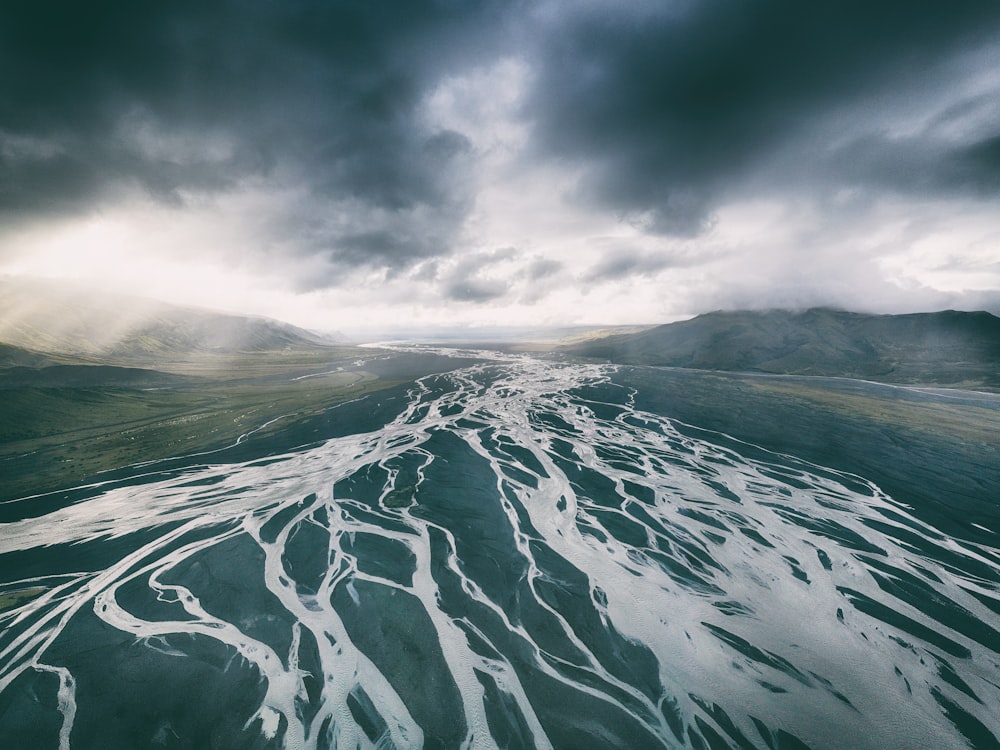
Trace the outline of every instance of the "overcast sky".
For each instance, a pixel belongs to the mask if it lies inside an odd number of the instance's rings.
[[[827,305],[882,312],[952,308],[1000,310],[1000,3],[995,1],[845,0],[826,3],[779,0],[508,2],[245,1],[54,2],[9,0],[0,8],[0,274],[79,278],[98,288],[278,317],[316,328],[469,323],[517,324],[638,323],[666,321],[716,309]]]

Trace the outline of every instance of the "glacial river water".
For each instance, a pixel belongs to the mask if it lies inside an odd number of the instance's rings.
[[[43,748],[668,748],[855,749],[997,748],[1000,724],[1000,551],[951,540],[863,479],[725,440],[702,440],[661,417],[635,409],[631,391],[614,384],[614,368],[554,363],[528,357],[491,355],[488,363],[418,380],[393,419],[380,428],[248,463],[211,465],[91,491],[89,498],[40,517],[0,524],[0,592],[13,602],[0,615],[0,746]]]

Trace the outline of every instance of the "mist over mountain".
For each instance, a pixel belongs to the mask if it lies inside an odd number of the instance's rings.
[[[824,308],[815,308],[799,312],[782,310],[714,312],[629,335],[614,336],[564,347],[563,351],[581,356],[605,359],[620,363],[693,368],[697,369],[870,378],[890,382],[922,382],[1000,387],[1000,319],[986,312],[947,311],[898,315],[871,315]]]
[[[334,341],[295,326],[266,318],[228,314],[214,311],[182,307],[144,298],[104,294],[56,283],[2,279],[0,283],[0,342],[39,353],[96,357],[104,361],[147,362],[170,356],[272,351],[328,346]],[[35,364],[31,356],[20,354],[15,358],[11,355],[10,365],[43,366],[45,361]]]

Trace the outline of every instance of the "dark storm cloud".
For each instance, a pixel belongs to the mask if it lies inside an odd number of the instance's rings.
[[[612,253],[588,271],[584,276],[584,280],[589,282],[618,280],[630,276],[652,274],[670,265],[669,259],[654,255],[625,251]]]
[[[497,299],[505,295],[510,286],[502,280],[469,278],[467,279],[457,280],[447,283],[443,289],[444,295],[447,299],[456,301],[481,303]]]
[[[704,263],[715,258],[715,253],[697,253],[643,252],[627,249],[620,249],[606,252],[604,258],[584,274],[583,281],[591,282],[614,281],[633,276],[650,276],[668,268],[681,268]]]
[[[448,71],[470,55],[487,53],[489,41],[477,38],[476,28],[495,28],[488,5],[474,3],[236,2],[11,2],[0,11],[0,212],[9,219],[87,210],[135,189],[169,203],[181,203],[192,192],[221,193],[251,178],[284,187],[305,188],[311,197],[296,219],[348,200],[360,217],[381,216],[373,225],[344,227],[313,235],[314,250],[326,249],[342,263],[404,263],[441,251],[469,206],[462,175],[469,142],[457,132],[430,132],[417,121],[421,97]],[[408,237],[398,215],[420,212],[423,232],[432,225],[435,245]]]
[[[89,212],[138,194],[175,206],[250,189],[274,199],[246,220],[263,252],[308,257],[298,288],[334,285],[355,267],[442,269],[432,280],[447,299],[489,301],[517,286],[453,261],[476,200],[477,175],[487,160],[472,144],[490,142],[492,125],[470,115],[467,134],[430,122],[427,96],[452,79],[513,59],[526,70],[519,110],[502,116],[524,130],[527,147],[511,159],[528,171],[553,165],[579,177],[574,190],[538,211],[585,208],[617,217],[645,233],[694,237],[711,227],[720,204],[762,191],[826,195],[846,187],[859,193],[988,198],[1000,195],[1000,114],[994,91],[963,92],[952,85],[996,65],[981,51],[999,43],[1000,4],[993,0],[843,2],[818,4],[792,0],[706,0],[659,3],[490,2],[415,0],[390,3],[312,0],[95,2],[10,1],[0,9],[0,222],[10,223]],[[586,273],[589,280],[651,274],[673,262],[656,255],[628,254],[609,257]],[[532,281],[558,276],[558,261],[543,260],[526,271]],[[895,129],[902,101],[916,113],[919,126]],[[468,244],[483,246],[493,238],[474,237]],[[508,101],[485,91],[482,100]]]
[[[862,185],[914,196],[1000,197],[1000,135],[980,140],[971,139],[967,142],[947,142],[926,133],[908,137],[890,137],[883,135],[868,135],[860,137],[815,159],[815,164],[821,164],[828,179],[839,184]]]
[[[560,272],[564,267],[562,263],[551,259],[539,258],[530,263],[526,269],[526,275],[532,281],[536,281],[550,277]]]
[[[443,297],[449,300],[481,303],[497,299],[505,295],[511,287],[510,281],[497,272],[497,266],[516,258],[518,251],[510,246],[493,250],[468,254],[457,261],[443,277],[440,291]]]
[[[987,0],[962,0],[946,4],[924,1],[805,3],[794,0],[736,0],[665,5],[636,5],[630,10],[568,14],[550,22],[535,46],[536,86],[526,110],[536,119],[536,152],[586,164],[577,196],[593,205],[611,208],[649,232],[691,236],[709,226],[714,207],[778,152],[794,150],[786,156],[787,177],[822,183],[845,179],[914,190],[905,173],[917,172],[921,190],[996,194],[1000,183],[995,140],[1000,134],[1000,120],[994,112],[985,132],[954,144],[934,143],[936,160],[922,150],[932,138],[915,137],[886,151],[877,170],[868,166],[864,149],[842,149],[837,158],[850,162],[828,172],[823,159],[841,133],[824,133],[825,118],[862,106],[854,125],[862,129],[871,115],[893,118],[878,99],[908,89],[919,97],[923,80],[960,54],[999,42],[1000,4]],[[817,142],[812,132],[828,138]]]

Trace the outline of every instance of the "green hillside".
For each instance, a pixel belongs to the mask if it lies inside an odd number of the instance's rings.
[[[0,368],[20,367],[37,368],[55,364],[56,360],[52,357],[42,353],[16,346],[0,343]]]
[[[1000,388],[1000,319],[986,312],[944,312],[898,315],[871,315],[820,308],[799,312],[781,311],[715,312],[630,335],[612,336],[563,348],[564,353],[622,363],[693,368],[697,369],[854,377],[902,383],[930,383],[976,387]]]

